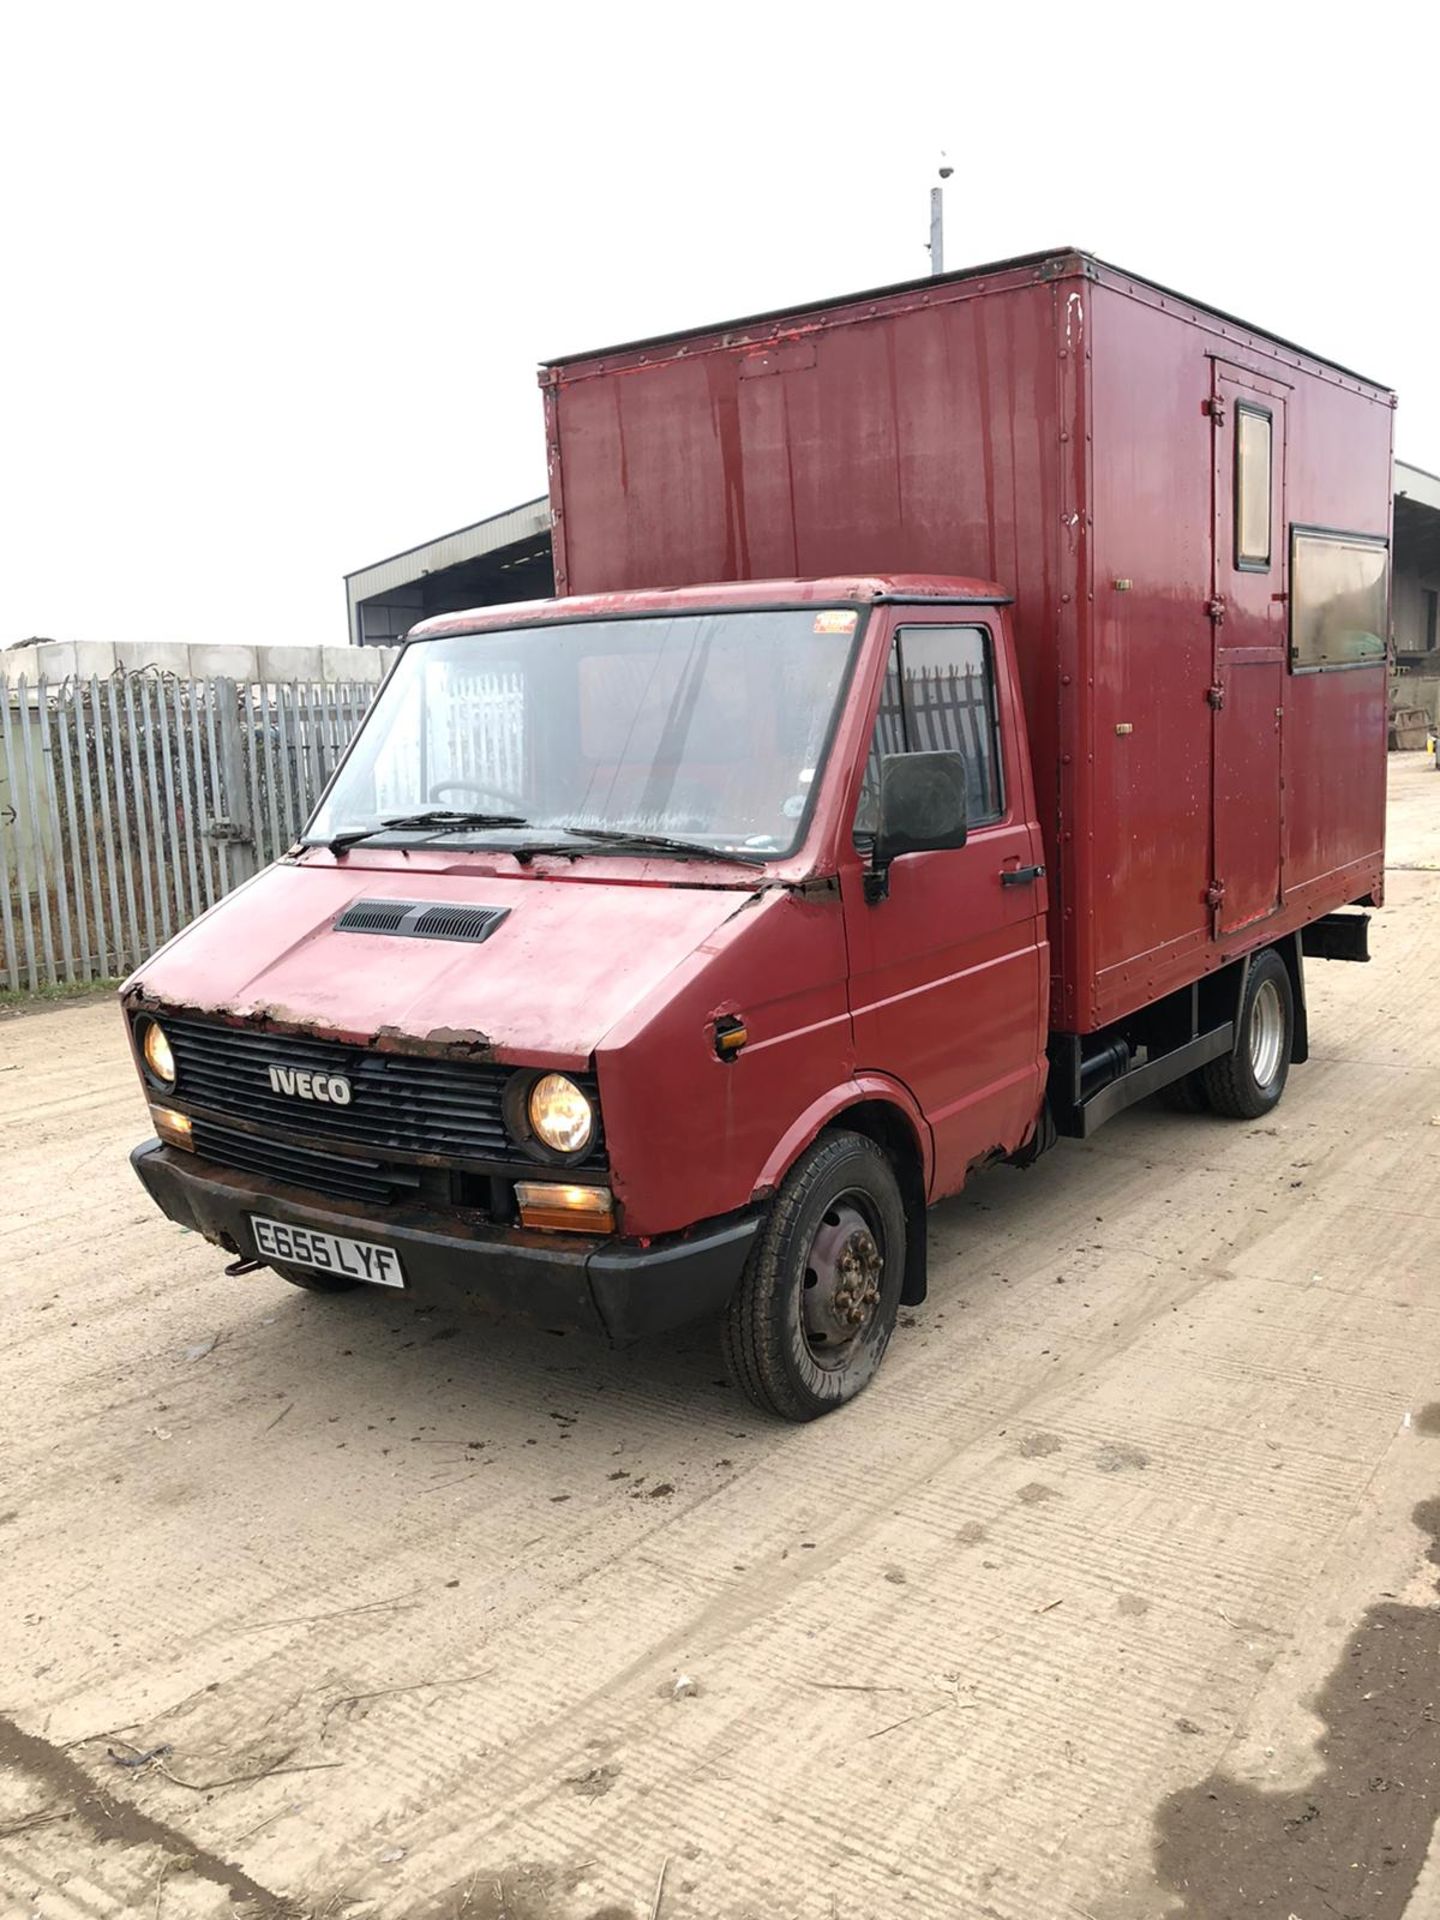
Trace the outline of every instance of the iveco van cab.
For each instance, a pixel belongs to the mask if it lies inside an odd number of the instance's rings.
[[[903,1303],[924,1298],[926,1209],[992,1161],[1022,1164],[1150,1094],[1240,1120],[1269,1112],[1307,1048],[1304,956],[1361,959],[1382,876],[1390,396],[1351,374],[1069,253],[547,368],[559,598],[430,619],[414,629],[298,847],[207,913],[127,981],[122,998],[156,1133],[133,1160],[168,1216],[306,1289],[461,1287],[488,1306],[619,1340],[716,1317],[735,1382],[764,1408],[807,1420],[853,1397],[875,1374]],[[1004,562],[1002,581],[957,576],[938,561],[968,554]],[[844,571],[839,550],[871,566],[884,548],[924,572]],[[805,577],[748,577],[782,550]]]

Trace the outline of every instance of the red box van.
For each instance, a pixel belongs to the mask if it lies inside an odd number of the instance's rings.
[[[926,1208],[992,1161],[1021,1164],[1149,1094],[1239,1120],[1269,1112],[1308,1045],[1303,958],[1366,958],[1366,915],[1382,894],[1392,394],[1325,361],[1089,257],[1067,251],[550,364],[544,373],[560,598],[432,620],[416,628],[297,849],[206,915],[126,982],[123,1003],[158,1134],[133,1156],[142,1181],[169,1216],[310,1289],[456,1282],[490,1305],[622,1339],[715,1315],[737,1384],[783,1417],[814,1418],[861,1390],[885,1353],[900,1303],[924,1297]]]

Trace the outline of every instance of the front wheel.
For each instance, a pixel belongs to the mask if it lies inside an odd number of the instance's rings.
[[[1279,954],[1270,948],[1256,955],[1250,965],[1238,1017],[1234,1051],[1200,1069],[1203,1088],[1212,1110],[1225,1117],[1251,1119],[1265,1115],[1278,1104],[1286,1083],[1293,1044],[1294,998],[1289,972]]]
[[[801,1158],[784,1181],[753,1247],[723,1324],[724,1355],[733,1381],[760,1408],[796,1422],[814,1419],[853,1399],[870,1382],[881,1363],[895,1325],[905,1265],[906,1219],[898,1183],[889,1159],[874,1142],[856,1133],[824,1134]]]

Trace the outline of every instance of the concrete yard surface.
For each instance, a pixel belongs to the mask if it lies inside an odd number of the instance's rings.
[[[125,1160],[147,1122],[113,1002],[0,1018],[1,1245],[8,1304],[0,1376],[0,1914],[58,1919],[303,1914],[388,1920],[1231,1920],[1413,1920],[1440,1914],[1440,1863],[1427,1861],[1440,1795],[1440,1332],[1434,1199],[1440,1147],[1440,774],[1418,754],[1393,758],[1388,904],[1372,921],[1372,965],[1310,964],[1311,1054],[1273,1117],[1250,1126],[1141,1108],[1024,1173],[996,1168],[934,1214],[930,1300],[904,1318],[876,1385],[851,1408],[805,1429],[769,1423],[724,1384],[711,1329],[613,1354],[584,1339],[494,1327],[450,1300],[302,1294],[267,1272],[227,1280],[221,1255],[155,1213]]]

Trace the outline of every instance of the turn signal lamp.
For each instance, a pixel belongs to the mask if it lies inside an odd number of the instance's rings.
[[[716,1019],[714,1030],[714,1045],[717,1056],[723,1061],[733,1060],[748,1043],[749,1037],[747,1025],[741,1016],[731,1015]]]
[[[193,1131],[191,1118],[180,1111],[161,1106],[152,1105],[150,1110],[153,1124],[159,1138],[167,1144],[193,1152]]]
[[[602,1234],[614,1232],[615,1224],[613,1199],[609,1188],[541,1182],[517,1182],[515,1190],[521,1224],[529,1228]]]

